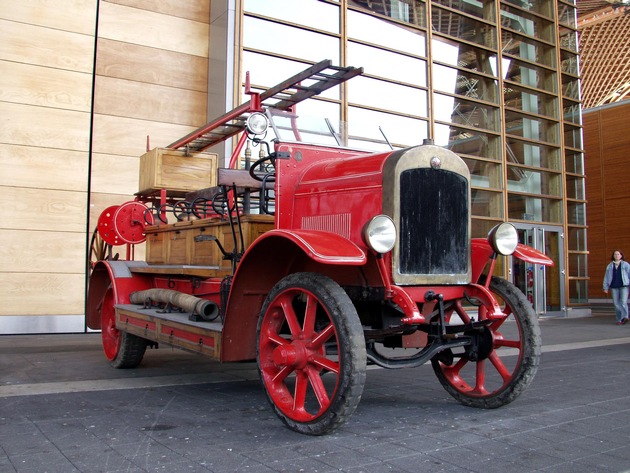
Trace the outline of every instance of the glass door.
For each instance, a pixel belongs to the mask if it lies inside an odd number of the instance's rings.
[[[554,266],[548,267],[528,263],[515,258],[510,258],[510,279],[526,296],[532,304],[537,315],[556,316],[565,315],[564,294],[564,261],[563,242],[564,236],[561,227],[524,225],[515,223],[519,234],[519,241],[544,253],[554,261]]]

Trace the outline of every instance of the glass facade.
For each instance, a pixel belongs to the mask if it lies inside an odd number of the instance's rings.
[[[563,280],[558,282],[566,289],[566,304],[587,304],[586,229],[583,152],[578,67],[576,7],[574,2],[559,0],[430,0],[242,0],[240,65],[241,77],[250,70],[253,87],[268,87],[322,59],[330,59],[336,64],[363,67],[365,74],[329,91],[299,113],[325,113],[330,120],[348,122],[348,143],[386,150],[386,140],[368,140],[379,126],[393,147],[415,146],[427,137],[461,155],[472,173],[472,205],[474,237],[484,236],[495,223],[508,220],[523,225],[554,226],[562,237]]]

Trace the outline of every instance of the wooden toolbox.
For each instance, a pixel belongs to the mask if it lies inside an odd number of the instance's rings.
[[[147,227],[145,231],[147,236],[146,261],[151,265],[184,265],[209,267],[217,266],[217,276],[231,272],[231,261],[224,260],[216,242],[207,237],[215,237],[228,254],[234,249],[234,242],[230,225],[228,221],[214,218],[179,222],[172,224]],[[243,232],[244,243],[246,249],[260,235],[274,227],[274,221],[273,216],[265,215],[249,215],[241,217],[241,225]],[[240,247],[240,241],[238,226],[234,227]]]
[[[217,155],[210,153],[191,153],[187,156],[183,151],[161,148],[155,148],[140,157],[139,188],[139,194],[150,194],[165,188],[168,192],[169,196],[182,197],[189,192],[217,185]]]

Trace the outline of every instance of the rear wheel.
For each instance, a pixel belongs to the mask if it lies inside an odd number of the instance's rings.
[[[295,273],[284,278],[274,287],[264,303],[258,325],[257,344],[257,358],[260,375],[268,398],[276,413],[286,425],[297,432],[314,435],[324,434],[340,426],[355,410],[360,400],[365,382],[366,364],[366,353],[363,332],[355,307],[341,287],[331,279],[315,273]]]
[[[145,353],[147,345],[147,340],[117,329],[114,302],[114,295],[111,285],[106,291],[103,298],[101,308],[101,331],[103,347],[106,356],[109,361],[111,366],[122,369],[129,368],[136,368],[140,363]]]
[[[476,350],[465,349],[458,353],[448,351],[440,354],[432,359],[432,366],[443,387],[456,399],[465,405],[482,408],[496,408],[511,402],[519,396],[532,381],[538,367],[541,350],[541,337],[537,319],[530,303],[520,290],[504,279],[493,277],[489,286],[490,290],[497,298],[502,309],[506,316],[494,319],[487,327],[469,335],[477,337]],[[454,310],[464,323],[469,323],[472,319],[459,303]],[[488,310],[481,305],[478,314],[478,320],[489,320]]]

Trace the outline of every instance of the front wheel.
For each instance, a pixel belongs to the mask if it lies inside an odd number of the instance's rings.
[[[295,273],[284,278],[274,287],[266,299],[262,309],[257,331],[257,358],[259,371],[268,399],[277,415],[291,429],[304,434],[321,435],[338,427],[354,412],[362,395],[366,374],[366,353],[363,332],[356,310],[348,296],[336,282],[322,275],[314,273]]]
[[[489,289],[497,298],[505,316],[494,320],[479,332],[469,334],[477,337],[477,347],[481,348],[473,352],[468,349],[458,353],[449,352],[440,354],[432,359],[432,366],[440,382],[449,394],[463,404],[480,408],[496,408],[511,402],[524,391],[533,379],[538,367],[541,350],[541,335],[536,316],[530,303],[518,288],[504,279],[492,277]],[[472,317],[457,302],[455,312],[465,324],[471,322]],[[482,305],[478,312],[478,320],[488,319],[487,311]]]

